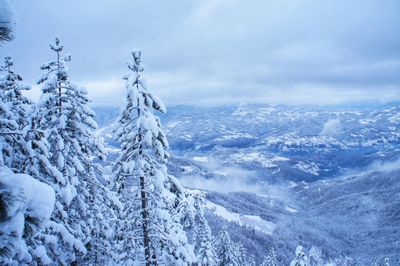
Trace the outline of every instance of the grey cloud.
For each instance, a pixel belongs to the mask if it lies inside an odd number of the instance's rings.
[[[297,104],[312,103],[318,99],[323,104],[339,103],[357,101],[377,101],[400,100],[400,13],[400,1],[357,0],[353,1],[337,0],[320,1],[316,0],[289,0],[249,1],[239,0],[137,1],[127,0],[107,1],[89,0],[85,1],[73,0],[69,1],[53,0],[34,1],[14,0],[14,5],[20,19],[15,41],[6,45],[0,52],[14,55],[17,67],[30,83],[40,75],[38,66],[52,56],[47,45],[57,34],[63,39],[67,50],[74,55],[70,66],[71,75],[74,80],[87,86],[95,104],[118,104],[125,88],[120,78],[126,71],[125,63],[132,48],[143,49],[148,84],[170,104],[194,103],[201,104],[224,104],[243,101]]]

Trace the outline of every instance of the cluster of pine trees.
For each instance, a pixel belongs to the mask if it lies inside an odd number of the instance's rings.
[[[43,73],[37,82],[41,87],[42,94],[38,102],[34,103],[24,96],[24,91],[31,89],[22,83],[22,77],[14,71],[12,58],[7,56],[1,69],[3,75],[0,81],[0,192],[0,262],[5,264],[104,265],[246,265],[255,263],[246,257],[246,252],[242,246],[231,242],[228,233],[223,229],[214,240],[204,215],[204,196],[202,192],[183,188],[176,178],[168,174],[166,164],[169,157],[168,142],[156,113],[167,111],[162,102],[146,88],[142,78],[143,67],[140,50],[132,52],[132,60],[128,63],[129,73],[125,78],[127,94],[123,111],[115,124],[114,134],[121,147],[120,155],[114,164],[111,179],[106,181],[102,175],[101,162],[106,156],[102,143],[95,133],[97,126],[93,119],[95,114],[88,106],[90,100],[85,89],[70,81],[67,64],[72,57],[63,53],[63,46],[57,38],[50,46],[55,58],[40,67]],[[43,189],[32,193],[42,201],[29,200],[22,191],[14,193],[5,180],[6,176],[17,179],[19,174],[29,175],[42,184],[46,184],[54,190],[55,199],[43,203]],[[33,215],[49,205],[52,211],[50,217]],[[9,227],[18,213],[23,231]],[[38,203],[27,206],[28,201]]]

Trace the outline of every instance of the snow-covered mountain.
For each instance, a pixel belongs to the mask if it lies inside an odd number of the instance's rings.
[[[241,241],[259,263],[270,246],[274,246],[282,261],[288,262],[296,246],[300,244],[308,248],[318,246],[326,257],[352,256],[359,265],[365,265],[375,258],[389,257],[393,262],[400,258],[400,204],[400,115],[400,105],[343,107],[299,107],[252,105],[242,105],[214,108],[182,106],[170,108],[162,120],[167,133],[173,156],[169,163],[169,172],[180,178],[182,182],[188,186],[209,191],[207,195],[208,219],[214,232],[227,225],[234,240]],[[118,114],[117,108],[96,108],[99,131],[108,147],[110,162],[114,160],[117,144],[112,139],[112,122]]]
[[[162,119],[176,161],[173,165],[182,167],[175,172],[177,175],[180,169],[182,175],[207,174],[211,164],[216,167],[237,167],[257,172],[255,176],[258,180],[268,182],[285,181],[310,181],[337,176],[349,171],[360,170],[377,161],[389,161],[400,157],[400,106],[351,107],[333,108],[266,106],[253,106],[233,106],[221,108],[204,108],[184,106],[170,108]],[[102,128],[106,142],[116,145],[112,140],[110,125],[118,113],[117,108],[96,108],[98,122]]]

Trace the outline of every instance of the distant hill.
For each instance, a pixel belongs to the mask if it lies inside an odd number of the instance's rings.
[[[175,175],[187,186],[207,191],[207,218],[214,233],[226,225],[233,240],[242,242],[259,264],[269,247],[274,246],[281,261],[287,266],[297,245],[302,245],[308,249],[312,246],[320,247],[325,258],[337,258],[341,256],[350,256],[356,261],[356,265],[370,265],[373,259],[389,257],[392,262],[400,259],[400,159],[400,105],[380,106],[332,107],[296,107],[257,105],[241,105],[213,108],[184,106],[172,107],[161,118],[171,146],[172,156],[169,162],[169,173]],[[118,154],[118,144],[112,138],[112,123],[118,116],[118,108],[102,107],[95,109],[100,130],[109,151],[109,165]]]

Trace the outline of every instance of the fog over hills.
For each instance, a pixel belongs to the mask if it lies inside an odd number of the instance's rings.
[[[378,106],[339,106],[335,107],[248,105],[208,107],[179,106],[170,108],[161,119],[169,139],[172,157],[169,163],[169,173],[178,177],[185,186],[207,191],[207,217],[214,234],[225,225],[234,240],[242,242],[259,264],[270,246],[274,246],[282,261],[289,263],[296,246],[302,244],[305,248],[318,247],[326,258],[352,257],[358,266],[370,263],[375,259],[390,258],[392,262],[400,259],[400,239],[398,233],[400,226],[399,204],[400,200],[400,106],[394,104]],[[118,147],[112,138],[112,123],[119,113],[116,107],[95,107],[100,128],[99,132],[108,146],[110,162],[116,155],[112,153]]]

